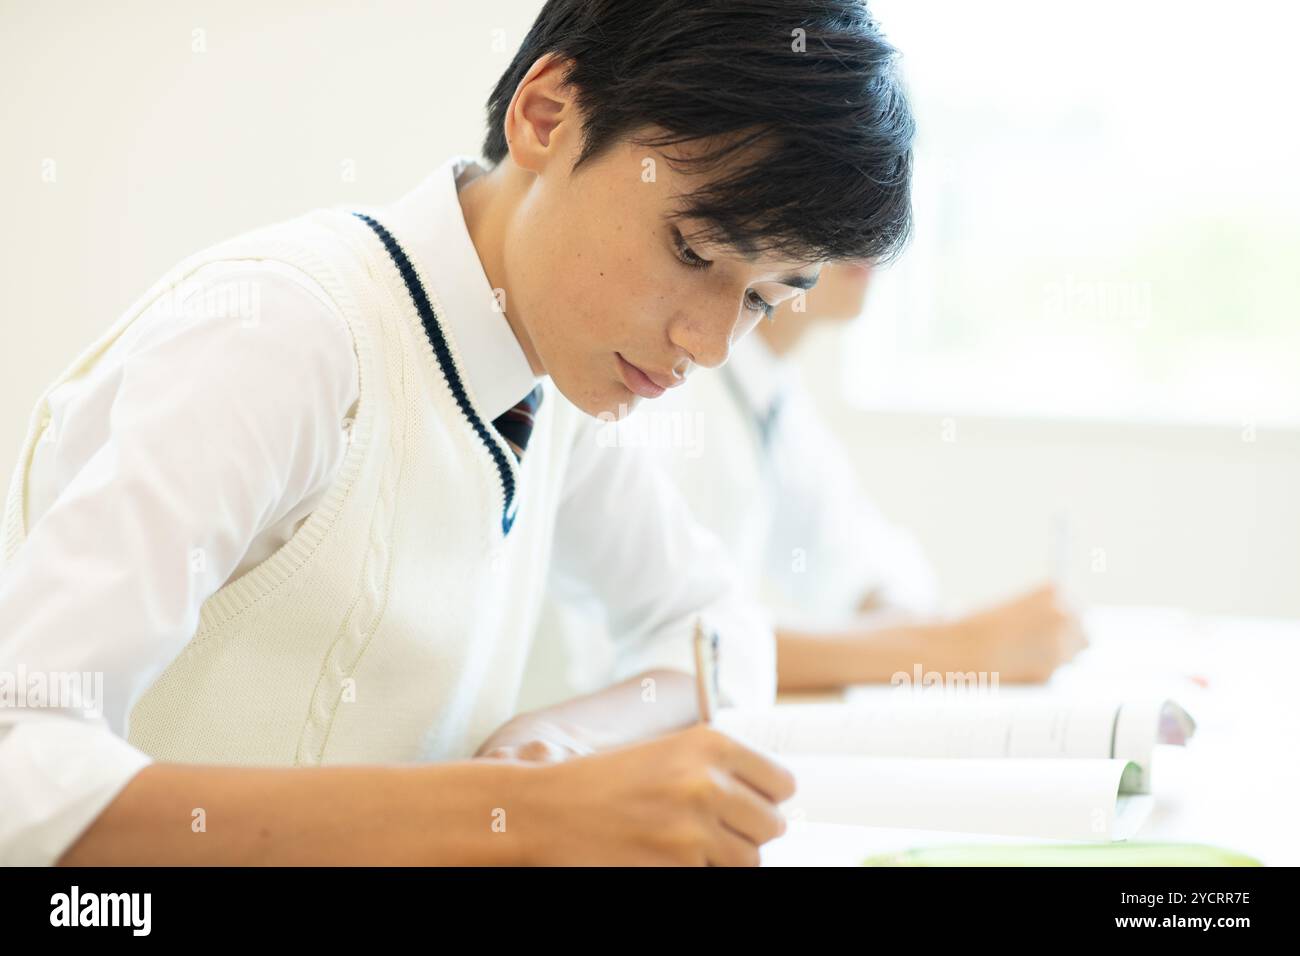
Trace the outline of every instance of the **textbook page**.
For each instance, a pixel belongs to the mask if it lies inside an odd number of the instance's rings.
[[[723,709],[715,717],[717,727],[757,747],[779,754],[855,754],[888,757],[961,758],[1106,758],[1133,761],[1139,768],[1133,791],[1149,793],[1151,759],[1156,743],[1184,743],[1196,727],[1185,711],[1172,701],[1137,702],[1062,700],[941,700],[912,697],[850,704],[791,704],[756,710]]]
[[[1126,840],[1137,833],[1152,809],[1151,797],[1130,793],[1138,768],[1128,761],[1103,759],[928,759],[794,754],[780,758],[796,777],[797,792],[781,807],[788,819],[862,826],[935,830],[1095,842]]]

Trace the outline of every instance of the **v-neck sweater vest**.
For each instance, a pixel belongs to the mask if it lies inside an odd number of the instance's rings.
[[[128,741],[158,760],[293,766],[359,762],[451,759],[467,756],[513,712],[539,609],[565,471],[582,415],[549,384],[522,464],[477,407],[460,371],[455,341],[440,321],[438,295],[384,224],[361,213],[321,210],[217,244],[179,264],[145,294],[49,388],[89,369],[146,308],[203,265],[218,261],[274,260],[301,270],[324,288],[350,328],[358,361],[359,396],[350,445],[325,499],[279,550],[205,600],[196,633],[131,708]],[[9,561],[25,539],[23,477],[41,428],[44,399],[36,407],[5,507],[2,556]]]

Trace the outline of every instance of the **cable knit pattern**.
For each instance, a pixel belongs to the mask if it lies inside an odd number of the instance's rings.
[[[437,292],[412,264],[400,267],[401,235],[382,238],[362,219],[341,210],[323,210],[231,239],[184,261],[140,299],[50,387],[90,367],[148,305],[207,262],[270,259],[301,270],[320,283],[348,323],[359,362],[359,397],[351,444],[326,498],[280,550],[205,600],[193,638],[136,703],[129,721],[128,741],[158,760],[279,766],[429,760],[465,757],[512,713],[545,582],[557,507],[581,414],[549,384],[522,466],[496,431],[481,435],[482,415],[451,385],[459,380],[456,342],[443,327],[445,350],[435,351],[420,312],[439,314]],[[10,560],[25,538],[23,474],[40,431],[44,398],[39,402],[5,504],[2,557]],[[407,282],[413,277],[428,298],[423,311]],[[504,453],[508,485],[498,467]]]

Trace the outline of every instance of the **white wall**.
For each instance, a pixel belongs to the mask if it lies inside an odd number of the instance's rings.
[[[800,361],[821,407],[849,443],[868,490],[889,515],[914,529],[934,562],[947,601],[955,607],[980,603],[1054,573],[1053,542],[1059,514],[1068,514],[1068,585],[1080,600],[1106,604],[1175,605],[1206,612],[1300,617],[1300,432],[1259,430],[1252,435],[1238,428],[980,419],[953,413],[928,415],[862,411],[840,400],[837,330],[818,331],[801,351]]]
[[[175,261],[224,237],[318,207],[352,200],[385,202],[408,189],[450,152],[477,154],[485,127],[483,103],[540,8],[540,0],[336,2],[215,3],[190,0],[136,0],[129,4],[0,2],[0,289],[0,314],[5,344],[0,355],[0,460],[7,479],[37,395],[78,352]],[[46,160],[54,162],[55,182],[43,181]]]

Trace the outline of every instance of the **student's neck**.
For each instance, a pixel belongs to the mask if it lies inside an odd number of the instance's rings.
[[[804,337],[813,320],[805,313],[796,313],[786,308],[781,308],[772,321],[760,321],[755,330],[773,354],[780,358],[786,357]]]
[[[508,277],[504,264],[504,246],[507,227],[524,185],[511,179],[513,168],[509,162],[503,162],[489,172],[478,174],[461,185],[458,196],[467,229],[489,283],[500,301],[506,319],[534,374],[543,375],[544,370],[522,319],[517,310],[511,308]]]

